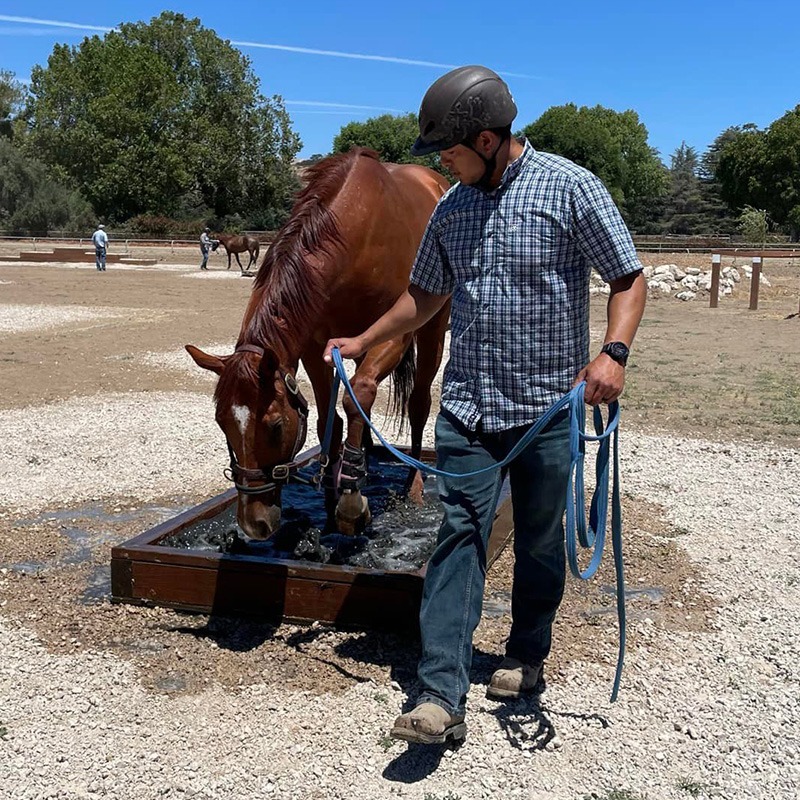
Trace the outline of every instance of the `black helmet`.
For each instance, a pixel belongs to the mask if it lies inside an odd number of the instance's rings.
[[[410,150],[414,156],[419,156],[450,148],[466,141],[483,130],[509,126],[516,116],[517,108],[506,83],[493,70],[480,66],[464,66],[456,69],[446,74],[433,83],[424,96],[419,113],[420,135]]]

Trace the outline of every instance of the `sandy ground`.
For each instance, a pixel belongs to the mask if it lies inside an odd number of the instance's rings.
[[[720,654],[742,646],[726,617],[738,557],[720,547],[718,562],[705,545],[716,520],[714,493],[742,518],[765,519],[771,536],[763,570],[780,568],[797,493],[800,434],[800,319],[785,319],[798,309],[800,266],[787,262],[766,263],[771,283],[758,312],[749,312],[744,291],[715,310],[665,299],[651,303],[632,356],[624,408],[626,452],[626,550],[632,622],[624,709],[595,714],[591,705],[607,695],[615,647],[609,567],[588,587],[570,580],[549,669],[555,734],[535,748],[543,713],[500,718],[504,735],[495,741],[491,707],[470,697],[477,714],[470,745],[427,769],[381,738],[404,697],[412,694],[416,644],[393,636],[279,626],[112,605],[106,599],[110,547],[223,489],[224,442],[213,421],[212,381],[181,349],[187,341],[223,354],[235,341],[252,282],[225,271],[202,274],[176,261],[167,268],[114,270],[99,275],[92,267],[0,266],[0,332],[3,385],[0,403],[0,640],[18,668],[0,668],[0,764],[11,797],[349,796],[328,770],[338,757],[313,731],[336,731],[337,714],[351,717],[337,761],[352,764],[366,782],[354,796],[387,797],[404,794],[424,800],[508,796],[628,800],[696,796],[791,798],[791,747],[797,747],[797,727],[780,716],[798,710],[795,676],[780,684],[786,704],[766,724],[782,736],[782,764],[721,747],[716,731],[739,723],[756,673],[731,672],[742,688],[715,689]],[[476,636],[475,684],[485,683],[501,652],[508,625],[512,556],[507,552],[490,572],[485,617]],[[190,719],[210,713],[228,736],[259,730],[259,746],[246,745],[273,765],[245,768],[236,748],[201,745]],[[780,617],[798,606],[793,574],[785,574],[761,611],[743,582],[737,594],[744,617]],[[692,715],[692,695],[672,683],[689,651],[707,682],[694,686],[698,717],[671,725],[669,692],[683,715]],[[593,771],[578,751],[596,746],[610,763],[624,755],[604,733],[609,718],[633,754],[630,769]],[[231,780],[216,780],[184,758],[186,737]],[[784,494],[760,510],[747,504],[749,477]],[[80,756],[94,735],[110,737],[105,770],[94,756]],[[763,680],[783,680],[785,639],[765,642],[778,667]],[[692,255],[644,256],[642,262],[705,266]],[[728,708],[701,722],[715,692],[731,692]],[[632,740],[650,708],[653,747]],[[603,305],[593,302],[593,334],[602,335]],[[53,716],[27,696],[26,685],[47,699]],[[123,745],[125,727],[138,730],[142,744]],[[38,744],[55,738],[53,763]],[[577,686],[591,677],[600,687],[586,694]],[[280,758],[264,748],[268,741],[284,745]],[[729,483],[710,482],[710,463]],[[37,689],[38,675],[51,676],[48,687]],[[276,728],[266,733],[259,725],[272,717]],[[669,468],[667,452],[685,453]],[[761,784],[749,780],[756,767],[763,772]],[[180,735],[164,727],[172,717]],[[69,673],[86,675],[70,685]]]

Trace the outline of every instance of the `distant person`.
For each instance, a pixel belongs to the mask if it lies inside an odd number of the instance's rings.
[[[203,231],[200,238],[200,246],[202,257],[202,262],[200,266],[200,270],[207,270],[207,263],[210,251],[215,250],[219,243],[219,240],[213,239],[209,236],[210,232],[210,228],[206,227]]]
[[[98,271],[106,271],[106,256],[108,244],[108,237],[105,231],[105,226],[102,224],[98,224],[97,228],[92,237],[92,240],[95,246],[96,262],[96,267]]]

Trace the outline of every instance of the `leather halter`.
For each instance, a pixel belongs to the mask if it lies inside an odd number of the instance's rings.
[[[266,468],[261,467],[253,469],[244,468],[239,465],[229,441],[226,436],[226,441],[230,457],[230,467],[224,471],[225,477],[232,482],[240,493],[251,495],[267,493],[288,482],[293,471],[302,466],[295,458],[305,442],[307,432],[308,404],[301,392],[294,375],[279,368],[278,369],[288,393],[288,400],[299,414],[299,424],[290,462]],[[265,350],[257,345],[245,344],[236,347],[235,352],[250,352],[263,357]],[[264,481],[258,486],[247,485],[251,481]]]

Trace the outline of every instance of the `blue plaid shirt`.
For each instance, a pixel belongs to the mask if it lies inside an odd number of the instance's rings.
[[[460,183],[451,188],[439,202],[429,222],[412,271],[411,282],[430,294],[453,295],[450,353],[443,380],[442,406],[474,431],[479,421],[488,433],[532,423],[571,386],[577,374],[589,361],[589,277],[593,266],[607,282],[641,270],[630,235],[606,188],[594,174],[561,157],[536,151],[526,141],[522,155],[506,168],[500,186],[489,194]]]

